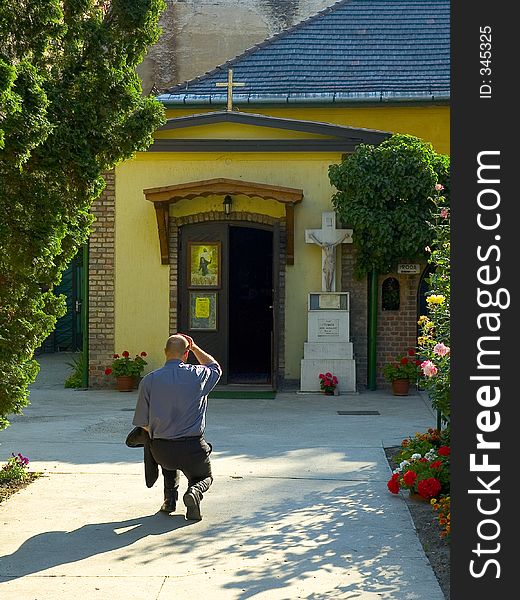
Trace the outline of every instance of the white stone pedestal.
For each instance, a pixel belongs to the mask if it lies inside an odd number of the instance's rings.
[[[318,292],[309,294],[308,313],[308,330],[307,341],[304,345],[304,357],[301,361],[301,392],[321,392],[319,374],[329,372],[338,378],[338,392],[356,392],[355,361],[353,357],[353,345],[350,341],[349,314],[349,292]]]

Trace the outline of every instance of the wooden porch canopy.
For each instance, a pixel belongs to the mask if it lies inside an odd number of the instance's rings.
[[[287,241],[287,264],[294,264],[294,206],[303,200],[303,190],[291,188],[224,178],[217,178],[207,180],[178,184],[169,186],[145,189],[143,191],[147,200],[153,202],[156,213],[160,245],[161,264],[169,264],[168,240],[169,236],[169,205],[187,199],[217,195],[242,195],[267,199],[272,199],[281,203],[285,206]]]

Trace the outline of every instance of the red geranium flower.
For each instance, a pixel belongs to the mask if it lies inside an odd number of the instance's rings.
[[[404,474],[403,478],[404,482],[407,486],[413,486],[414,483],[417,478],[417,474],[414,472],[409,470]]]
[[[400,361],[401,364],[404,365],[408,364],[408,358],[406,357],[402,357]]]
[[[119,358],[120,357],[119,354],[114,354],[113,357],[115,359]]]
[[[325,375],[325,377],[330,379],[331,377],[332,379],[332,374],[329,372],[328,371]]]
[[[397,494],[399,492],[400,486],[398,477],[399,477],[397,473],[394,473],[388,483],[387,482],[387,487],[391,493]]]
[[[436,478],[432,477],[419,481],[417,490],[418,490],[419,495],[427,499],[435,498],[439,493],[441,489],[441,484]]]
[[[141,352],[140,356],[145,357],[147,356],[147,353],[143,351],[144,352]]]
[[[319,374],[319,377],[320,379],[324,379],[325,378],[324,374]]]
[[[112,373],[112,369],[108,367],[105,370],[105,375],[111,375]]]
[[[442,461],[438,460],[437,460],[430,463],[430,468],[433,469],[437,469],[442,467]]]
[[[437,453],[440,456],[449,456],[451,452],[450,447],[446,446],[442,446],[438,448]]]
[[[128,358],[129,357],[129,353],[128,351],[124,351],[122,354],[122,355],[124,358]]]
[[[410,356],[414,356],[416,353],[414,349],[413,348],[409,348],[411,349],[408,349],[408,355]]]

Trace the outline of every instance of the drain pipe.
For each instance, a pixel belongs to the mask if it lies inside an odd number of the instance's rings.
[[[376,390],[376,375],[377,353],[377,322],[378,300],[378,273],[374,266],[369,276],[369,281],[368,322],[368,363],[367,367],[368,375],[368,390]]]
[[[83,331],[82,340],[82,352],[83,362],[82,383],[82,387],[86,389],[89,385],[89,317],[89,245],[88,240],[83,244],[82,267],[83,274],[82,289],[82,294],[83,298],[81,310],[82,327]]]

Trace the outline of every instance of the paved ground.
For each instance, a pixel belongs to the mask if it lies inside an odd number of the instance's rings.
[[[402,438],[435,425],[435,416],[421,396],[396,397],[382,391],[330,397],[308,394],[281,394],[274,400],[211,400],[206,437],[213,445],[214,484],[203,500],[203,521],[185,521],[182,503],[173,517],[157,512],[162,500],[162,479],[152,489],[145,488],[141,449],[128,449],[123,442],[131,426],[136,393],[66,390],[62,386],[66,373],[58,356],[43,356],[41,372],[31,391],[31,405],[0,436],[0,463],[16,451],[30,458],[30,469],[44,471],[44,476],[0,505],[0,599],[5,600],[157,600],[334,599],[443,600],[443,595],[418,540],[404,498],[389,493],[385,487],[390,471],[382,447],[399,443]],[[379,410],[380,415],[358,416],[338,415],[337,410]]]

